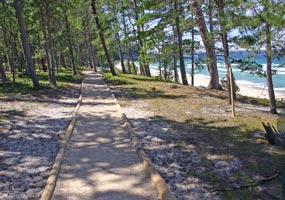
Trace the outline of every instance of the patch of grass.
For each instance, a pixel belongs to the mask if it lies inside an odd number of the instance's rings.
[[[262,98],[249,97],[247,96],[237,95],[237,101],[244,103],[250,103],[248,104],[258,105],[269,106],[270,103],[268,99]],[[276,103],[278,108],[285,108],[285,104],[280,100],[277,100]]]
[[[265,177],[271,176],[282,169],[285,164],[284,159],[285,149],[272,147],[265,139],[258,139],[252,136],[256,133],[265,133],[261,122],[264,121],[279,127],[285,123],[284,116],[271,115],[268,111],[268,100],[238,96],[236,117],[232,119],[226,91],[209,90],[204,88],[187,86],[159,81],[146,77],[120,74],[119,77],[107,77],[111,80],[115,80],[116,85],[110,86],[114,89],[120,91],[119,99],[123,105],[128,105],[134,99],[143,99],[146,104],[143,109],[156,113],[155,117],[165,121],[172,126],[175,131],[171,136],[176,143],[175,147],[183,149],[190,145],[195,146],[195,150],[204,158],[200,165],[206,168],[211,168],[213,161],[206,155],[211,155],[225,161],[235,158],[241,161],[242,166],[239,172],[243,175],[234,174],[238,184],[243,183],[252,182],[255,175],[259,175]],[[245,190],[236,190],[238,191],[222,193],[223,199],[247,199],[268,198],[268,196],[253,191]],[[206,171],[205,174],[195,174],[195,176],[209,183],[233,184]],[[268,184],[275,188],[281,188],[279,179]]]
[[[134,87],[130,88],[130,89],[126,91],[126,94],[130,96],[130,97],[137,98],[153,98],[161,96],[163,93],[163,91],[155,90],[148,90],[141,88]]]
[[[103,75],[103,79],[113,85],[119,85],[134,84],[139,82],[137,81],[153,82],[151,81],[158,82],[167,82],[171,83],[173,81],[170,81],[160,80],[159,77],[148,77],[139,75],[129,74],[124,74],[120,72],[116,75],[118,76],[114,76],[110,73],[104,73]]]
[[[81,71],[77,71],[79,72],[75,75],[71,74],[71,71],[66,71],[68,72],[63,72],[57,75],[57,81],[59,85],[59,86],[63,86],[69,83],[81,83],[82,79],[83,81],[84,75]]]
[[[80,70],[78,70],[78,74],[76,75],[72,75],[71,69],[65,69],[63,68],[61,72],[57,74],[56,73],[57,86],[54,86],[48,82],[48,72],[39,71],[35,72],[37,73],[37,77],[40,83],[40,87],[36,89],[33,85],[32,80],[30,76],[25,74],[16,74],[16,82],[14,83],[8,82],[7,87],[5,88],[0,87],[0,94],[19,93],[25,93],[43,90],[48,90],[57,88],[66,87],[74,83],[79,83],[83,80],[84,76]],[[12,75],[9,73],[7,73],[8,79],[12,81]]]
[[[127,98],[135,98],[133,99],[142,98],[146,99],[157,98],[166,98],[171,99],[180,98],[181,96],[172,95],[168,94],[165,94],[165,88],[164,88],[167,83],[163,81],[159,81],[154,78],[130,74],[125,74],[119,73],[118,76],[114,76],[113,77],[111,73],[104,73],[103,78],[108,84],[115,86],[120,86],[120,89]],[[173,84],[172,84],[167,87],[172,87]]]
[[[103,76],[103,80],[107,82],[108,84],[115,85],[128,85],[135,84],[135,82],[130,79],[125,77],[120,74],[118,76],[114,76],[110,73],[104,73]]]

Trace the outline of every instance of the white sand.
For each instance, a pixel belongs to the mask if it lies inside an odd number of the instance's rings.
[[[246,84],[243,84],[239,83],[238,85],[240,89],[240,91],[239,93],[246,96],[250,96],[254,97],[263,98],[269,99],[268,93],[268,89],[267,87],[261,88],[255,86],[251,86]],[[280,100],[285,99],[285,90],[275,90],[275,96],[277,100]]]
[[[267,87],[263,88],[258,87],[254,85],[250,85],[245,83],[240,83],[238,80],[237,83],[238,87],[239,85],[240,90],[238,93],[245,96],[260,98],[264,98],[269,99],[268,93],[268,89]],[[205,75],[196,74],[194,77],[194,86],[200,86],[207,87],[209,83],[210,79],[210,77]],[[285,98],[285,90],[275,90],[275,96],[277,100],[284,100]],[[156,76],[158,75],[158,71],[154,70],[151,71],[152,75]],[[191,84],[191,76],[189,75],[187,75],[188,83]],[[181,77],[179,74],[179,78],[181,82]]]
[[[237,85],[239,86],[240,90],[238,93],[242,95],[247,96],[259,98],[264,98],[269,99],[268,95],[268,91],[267,87],[263,88],[258,87],[254,85],[250,85],[242,82],[237,81]],[[194,86],[200,86],[207,87],[209,83],[209,78],[211,77],[204,75],[196,74],[194,77]],[[285,90],[275,90],[275,96],[277,100],[284,100],[285,98]],[[159,71],[157,70],[151,69],[151,72],[152,76],[157,76],[159,75]],[[191,76],[189,75],[187,75],[188,83],[191,84]],[[115,66],[120,69],[121,69],[120,63],[119,63]],[[181,82],[181,77],[179,74],[179,78]]]
[[[268,94],[268,89],[267,87],[261,88],[254,85],[251,85],[237,81],[237,84],[240,89],[240,90],[238,93],[242,95],[247,96],[259,98],[264,98],[269,99]],[[197,86],[202,86],[207,87],[209,82],[209,77],[202,75],[196,75],[194,78],[194,85]],[[277,100],[285,99],[285,90],[275,90],[275,96]],[[189,82],[191,79],[191,78],[189,75],[188,78]]]

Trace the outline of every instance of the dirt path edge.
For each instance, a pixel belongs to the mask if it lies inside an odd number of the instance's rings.
[[[64,138],[62,140],[59,145],[58,153],[57,154],[51,170],[50,176],[48,177],[46,185],[41,196],[40,200],[51,200],[56,184],[61,166],[65,151],[68,143],[72,134],[76,121],[78,111],[83,99],[83,90],[84,80],[81,84],[81,93],[77,101],[77,105],[73,113],[70,118],[70,122],[65,132]]]
[[[141,147],[135,132],[131,127],[128,119],[126,114],[122,112],[122,117],[123,125],[127,131],[131,140],[131,145],[135,148],[137,153],[139,157],[142,161],[145,169],[151,178],[152,181],[158,193],[161,200],[176,200],[176,199],[170,190],[164,179],[161,176],[155,168],[151,161],[145,153],[144,151]]]

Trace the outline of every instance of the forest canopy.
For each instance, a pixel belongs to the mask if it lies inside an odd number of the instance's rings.
[[[272,58],[284,56],[285,24],[284,12],[285,4],[283,0],[252,0],[248,1],[218,0],[191,0],[187,1],[177,0],[156,1],[152,0],[110,0],[106,1],[100,0],[81,1],[75,0],[23,0],[0,0],[0,69],[3,88],[10,82],[15,83],[18,74],[26,74],[30,76],[35,87],[41,86],[36,74],[38,70],[46,72],[50,83],[56,85],[56,75],[64,68],[71,68],[73,75],[77,74],[77,66],[87,66],[96,71],[100,69],[112,71],[113,76],[117,74],[114,64],[114,60],[120,60],[121,69],[123,73],[139,74],[152,77],[150,63],[158,63],[159,76],[164,79],[172,79],[183,84],[188,85],[187,73],[184,59],[186,55],[192,59],[191,84],[194,85],[194,68],[199,65],[196,58],[198,52],[205,51],[204,65],[208,69],[210,77],[208,87],[210,89],[221,89],[220,81],[217,64],[217,55],[222,55],[227,71],[227,85],[231,84],[229,79],[231,71],[231,50],[247,50],[258,52],[265,50],[267,63],[265,72],[270,100],[270,111],[276,114],[276,107],[274,91],[272,80]],[[12,81],[7,78],[7,73],[12,74]]]

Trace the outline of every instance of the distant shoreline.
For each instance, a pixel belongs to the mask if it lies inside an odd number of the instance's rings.
[[[240,89],[241,90],[237,93],[246,96],[258,98],[262,98],[269,99],[267,87],[263,88],[258,87],[244,83],[239,83],[239,81],[237,81],[237,84]],[[209,77],[205,75],[201,75],[197,74],[194,77],[194,86],[200,86],[207,87],[209,83]],[[278,100],[285,100],[285,90],[279,91],[275,90],[275,98]],[[159,76],[159,71],[151,68],[151,72],[152,76]],[[189,74],[187,74],[188,83],[190,84],[191,82],[191,78]],[[119,63],[115,65],[116,68],[121,69],[121,64]],[[181,77],[179,74],[179,79],[181,83]]]
[[[240,84],[238,80],[237,83],[237,84],[240,89],[241,90],[237,93],[246,96],[258,98],[262,98],[269,99],[267,87],[264,88],[256,87],[257,86],[241,83]],[[200,86],[207,87],[209,82],[209,79],[204,76],[195,75],[194,78],[194,86]],[[278,100],[285,99],[285,90],[283,91],[279,91],[275,90],[275,98]],[[191,80],[191,79],[190,75],[188,76],[187,76],[189,83]]]

